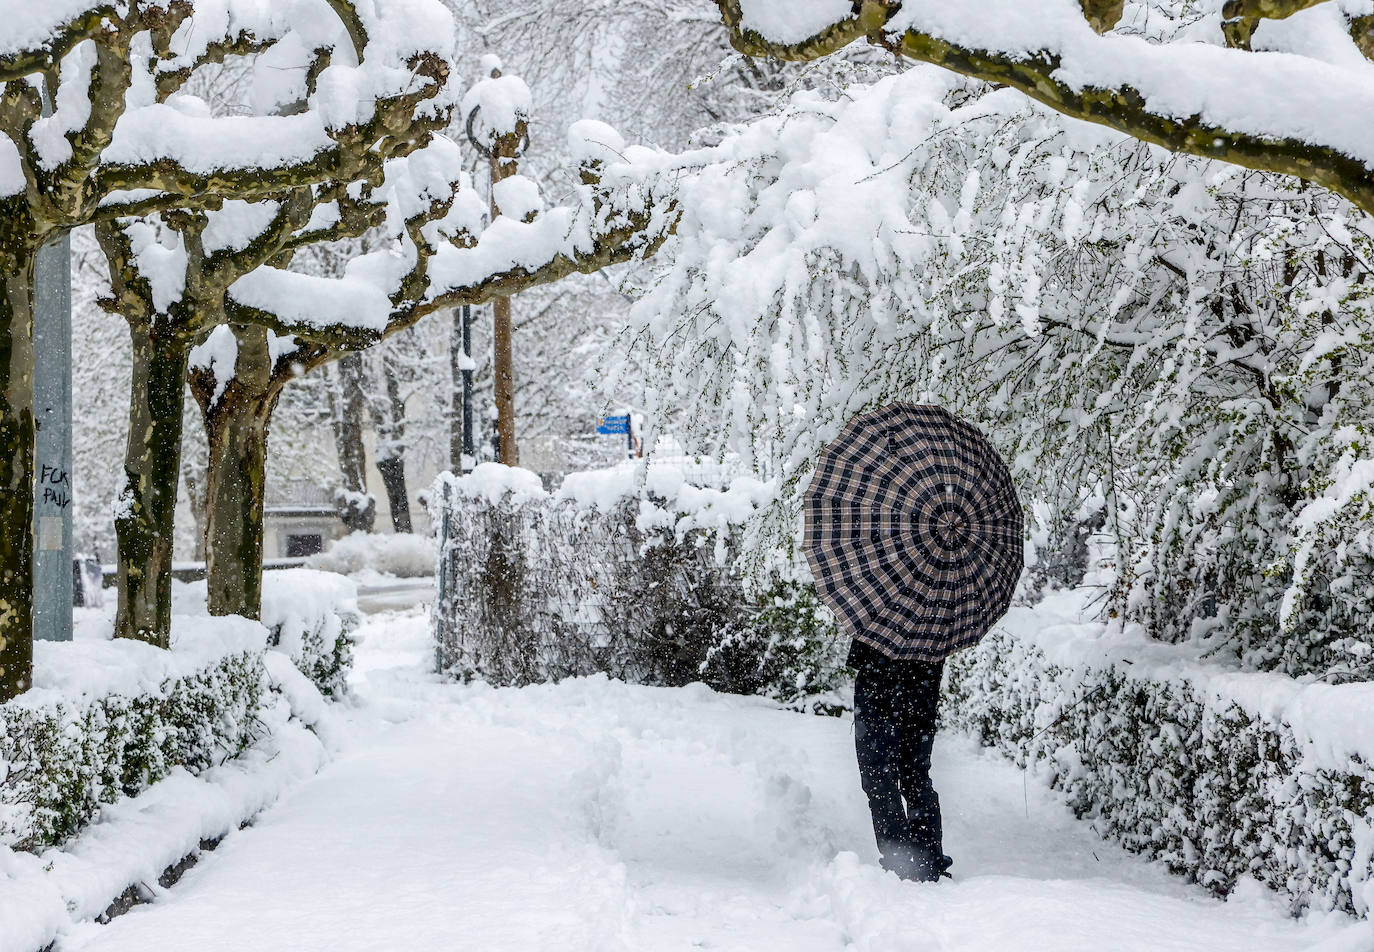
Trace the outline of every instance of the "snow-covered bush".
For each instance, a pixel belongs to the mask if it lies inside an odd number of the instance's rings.
[[[356,582],[337,573],[300,568],[264,571],[260,619],[268,630],[268,645],[287,655],[295,666],[327,697],[338,697],[343,693],[352,662],[353,646],[352,634],[360,622]],[[188,583],[173,582],[173,608],[178,613],[203,616],[207,613],[206,584],[204,580]]]
[[[414,578],[434,575],[437,555],[435,541],[429,536],[409,533],[379,534],[375,533],[355,532],[332,542],[324,552],[309,557],[305,563],[310,568],[347,575],[370,571],[399,578]]]
[[[1224,895],[1247,876],[1290,896],[1295,911],[1311,906],[1338,909],[1365,917],[1374,905],[1374,744],[1367,726],[1374,685],[1304,683],[1276,674],[1229,672],[1197,661],[1198,649],[1151,644],[1136,627],[1107,634],[1102,624],[1081,622],[1082,595],[1062,592],[1036,608],[1017,608],[978,646],[951,658],[942,719],[946,724],[967,729],[1061,789],[1078,815],[1093,817],[1098,831]],[[1072,602],[1062,618],[1053,609]]]
[[[762,694],[791,707],[814,713],[838,714],[849,706],[837,693],[846,676],[845,665],[850,640],[839,628],[831,612],[820,601],[812,582],[778,577],[771,586],[757,595],[743,624],[730,627],[708,651],[700,680],[729,684],[735,693]]]
[[[243,618],[176,617],[170,652],[137,641],[100,639],[36,644],[35,688],[0,706],[0,846],[31,850],[63,842],[92,820],[103,804],[137,793],[178,767],[195,773],[235,756],[252,741],[265,677],[263,657],[267,634],[261,625]]]
[[[514,685],[600,671],[636,683],[677,685],[701,680],[722,691],[768,694],[801,706],[835,688],[837,629],[815,602],[776,578],[760,583],[737,567],[735,536],[739,526],[767,500],[771,487],[750,479],[737,479],[726,488],[696,485],[684,465],[660,464],[569,475],[555,494],[546,493],[534,473],[484,463],[469,477],[442,476],[432,496],[442,547],[434,625],[441,666],[452,675]]]
[[[261,619],[269,631],[269,645],[286,654],[300,672],[310,679],[325,697],[338,698],[344,693],[353,655],[353,634],[361,620],[357,605],[357,588],[352,580],[336,573],[306,569],[289,569],[264,573]]]

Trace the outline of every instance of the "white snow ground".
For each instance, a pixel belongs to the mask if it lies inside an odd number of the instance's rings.
[[[1270,892],[1246,887],[1225,903],[1104,842],[1013,766],[956,735],[939,738],[935,767],[956,879],[934,886],[903,883],[879,869],[854,765],[849,721],[783,713],[758,700],[716,695],[703,688],[675,690],[632,687],[596,678],[514,691],[442,684],[426,673],[431,657],[426,620],[419,609],[375,615],[362,629],[355,680],[359,701],[339,719],[340,748],[331,764],[205,858],[166,894],[105,926],[83,925],[60,941],[60,952],[145,952],[149,948],[347,952],[365,950],[524,952],[528,950],[751,950],[895,952],[978,950],[1286,952],[1367,952],[1374,949],[1374,927],[1335,915],[1292,921]]]

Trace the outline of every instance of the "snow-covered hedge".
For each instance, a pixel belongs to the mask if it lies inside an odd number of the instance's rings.
[[[64,842],[92,820],[104,805],[135,795],[179,767],[193,774],[236,757],[257,735],[264,688],[269,684],[296,697],[341,695],[352,658],[351,633],[359,623],[354,582],[333,573],[298,569],[266,573],[261,624],[238,617],[212,618],[205,615],[205,583],[176,584],[172,650],[165,651],[137,641],[112,639],[110,621],[96,612],[83,616],[73,643],[35,643],[34,689],[0,706],[0,847],[34,850]],[[267,666],[263,657],[270,647],[282,664]],[[317,718],[301,713],[307,724]]]
[[[1014,608],[981,645],[950,660],[945,722],[969,730],[1022,764],[1047,775],[1080,815],[1094,817],[1098,831],[1223,894],[1247,876],[1290,896],[1295,910],[1313,906],[1369,915],[1374,898],[1374,683],[1311,684],[1274,674],[1230,672],[1199,660],[1194,649],[1151,642],[1139,631],[1108,634],[1102,624],[1083,622],[1077,594],[1055,594],[1035,608]]]
[[[83,639],[68,643],[35,643],[34,688],[0,707],[0,846],[32,850],[62,842],[90,822],[103,805],[138,793],[179,766],[194,774],[235,756],[252,741],[265,678],[263,656],[268,634],[262,626],[243,618],[175,617],[169,652],[132,640]]]
[[[742,478],[723,488],[699,484],[717,478],[683,464],[661,464],[570,474],[555,493],[546,493],[535,473],[486,463],[465,477],[442,476],[432,497],[441,542],[434,623],[440,666],[455,677],[478,676],[499,684],[521,684],[601,671],[634,683],[676,685],[698,680],[735,693],[764,693],[803,707],[830,706],[842,644],[833,622],[807,589],[782,574],[761,581],[746,575],[734,564],[735,530],[769,497],[770,486]]]
[[[327,697],[338,697],[344,692],[346,679],[352,664],[353,648],[352,634],[360,622],[356,584],[350,579],[332,572],[307,569],[289,569],[264,573],[261,618],[270,633],[269,644],[287,655],[298,669]]]
[[[306,564],[311,568],[348,575],[356,574],[369,570],[399,578],[411,578],[431,576],[435,569],[436,550],[434,540],[429,536],[410,533],[396,533],[388,534],[355,532],[332,542],[326,551],[309,557]]]
[[[357,587],[354,581],[336,573],[309,569],[286,569],[264,572],[260,621],[268,628],[268,646],[276,648],[291,658],[294,665],[327,697],[336,697],[343,693],[346,679],[352,663],[352,633],[361,621],[357,605]],[[174,611],[199,615],[206,614],[206,583],[202,581],[173,584]]]

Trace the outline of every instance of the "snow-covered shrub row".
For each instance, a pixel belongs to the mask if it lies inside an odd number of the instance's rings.
[[[332,572],[307,569],[288,569],[264,573],[261,618],[269,633],[269,645],[286,654],[301,673],[311,680],[323,696],[337,698],[343,694],[353,658],[353,634],[362,619],[357,606],[357,586],[351,579]]]
[[[688,466],[665,464],[570,474],[556,493],[546,493],[535,473],[484,463],[467,477],[441,476],[432,497],[441,542],[434,623],[440,666],[455,677],[480,677],[499,684],[521,684],[599,672],[636,683],[678,685],[701,680],[722,691],[766,694],[803,708],[831,708],[844,646],[834,623],[809,589],[779,571],[762,580],[742,573],[735,561],[735,529],[769,497],[770,486],[743,478],[723,488],[697,485]]]
[[[780,487],[770,524],[774,540],[790,538],[816,453],[856,414],[896,399],[937,402],[984,427],[1012,466],[1025,500],[1044,504],[1049,541],[1080,545],[1075,526],[1100,524],[1119,539],[1124,577],[1112,596],[1116,608],[1167,641],[1208,633],[1249,667],[1339,678],[1374,677],[1374,483],[1368,408],[1374,404],[1374,223],[1350,203],[1291,179],[1178,155],[1056,114],[1020,95],[919,64],[874,84],[800,93],[757,121],[726,130],[718,143],[645,172],[624,162],[606,175],[647,175],[684,210],[658,278],[634,308],[651,379],[649,418],[673,419],[674,435],[694,453],[740,452],[749,470],[776,475]],[[1188,29],[1177,3],[1152,6],[1151,30]]]
[[[347,676],[351,668],[353,649],[352,633],[360,623],[356,584],[350,579],[335,573],[310,569],[285,569],[264,572],[260,620],[268,628],[268,646],[280,650],[326,697],[337,697],[343,693]],[[206,583],[202,580],[189,583],[173,582],[173,611],[189,615],[206,615]]]
[[[0,846],[31,850],[63,842],[92,820],[102,805],[138,793],[179,766],[194,774],[235,756],[253,740],[265,677],[263,658],[267,634],[261,625],[243,618],[176,617],[170,652],[137,641],[97,639],[35,644],[34,688],[0,707]]]
[[[1016,607],[979,646],[951,658],[942,716],[945,724],[968,730],[1060,788],[1078,815],[1092,818],[1099,832],[1224,895],[1246,876],[1289,896],[1295,912],[1310,906],[1367,916],[1374,905],[1374,736],[1367,730],[1374,707],[1374,685],[1305,683],[1276,674],[1229,672],[1197,662],[1195,649],[1150,643],[1142,634],[1104,636],[1103,624],[1053,618],[1055,601],[1074,597],[1060,593],[1035,608]]]
[[[435,568],[436,552],[434,540],[429,536],[410,533],[394,533],[390,534],[354,532],[331,543],[328,549],[307,559],[306,565],[311,568],[348,575],[357,574],[369,570],[399,578],[413,578],[433,575]]]

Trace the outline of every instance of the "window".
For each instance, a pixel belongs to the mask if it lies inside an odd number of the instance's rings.
[[[286,538],[286,550],[285,555],[289,558],[304,557],[320,553],[323,548],[323,542],[322,535],[318,533],[308,534],[288,534]]]

